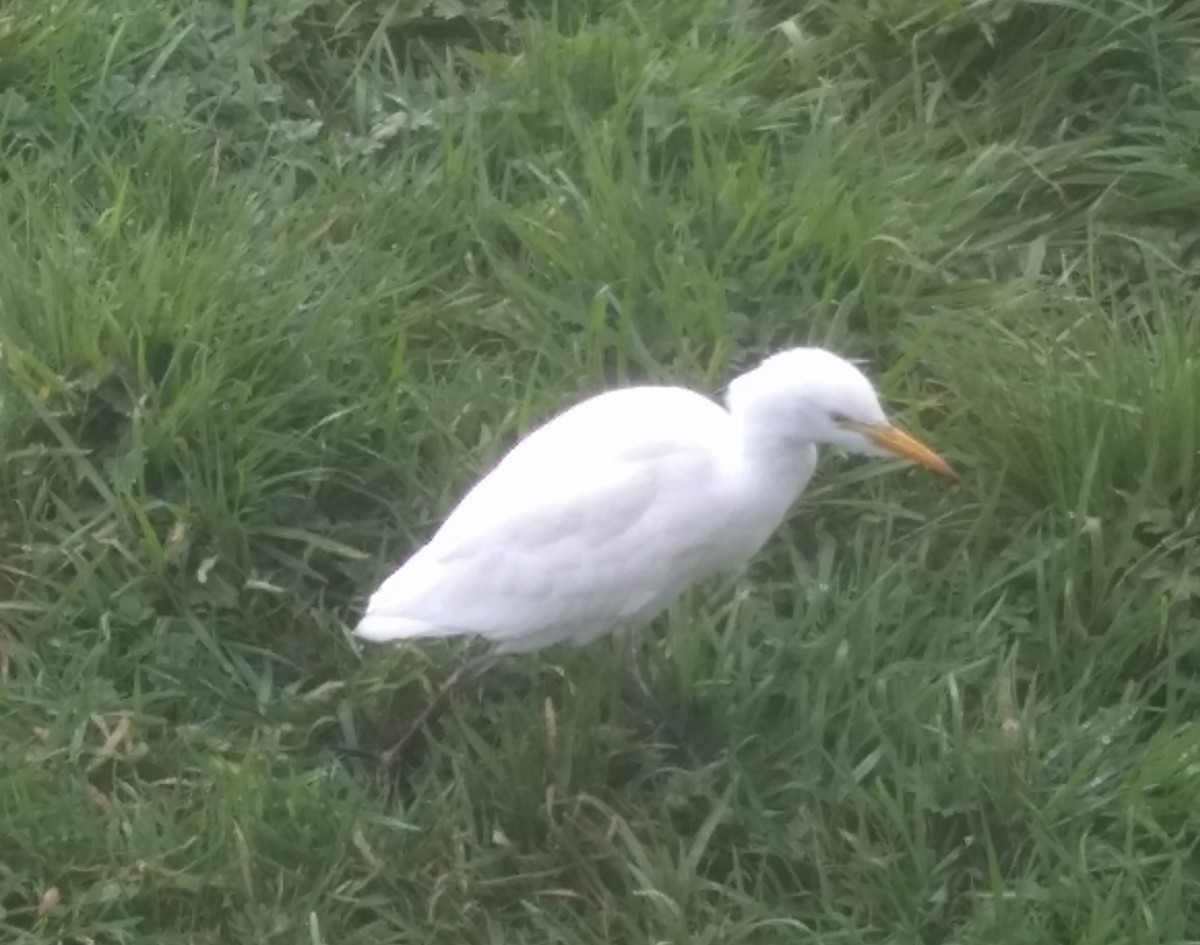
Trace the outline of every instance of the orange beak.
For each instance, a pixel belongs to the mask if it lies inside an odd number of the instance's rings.
[[[889,425],[880,425],[858,428],[860,432],[878,446],[898,456],[912,461],[951,479],[958,479],[957,474],[945,460],[929,448],[904,431]]]

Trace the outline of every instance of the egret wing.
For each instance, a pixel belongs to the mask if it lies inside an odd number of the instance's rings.
[[[598,632],[666,603],[702,569],[706,547],[723,526],[710,501],[719,473],[708,445],[691,437],[629,437],[623,448],[600,455],[597,450],[551,437],[525,442],[464,498],[432,540],[384,583],[369,602],[367,619],[401,621],[405,631],[390,636],[481,634],[516,650],[523,640],[544,642]]]

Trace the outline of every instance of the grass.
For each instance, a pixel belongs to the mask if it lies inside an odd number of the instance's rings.
[[[11,0],[0,15],[0,932],[7,943],[450,942],[1180,943],[1200,940],[1200,683],[1200,310],[1200,85],[1200,14],[1191,3],[694,0],[642,3],[123,0]],[[617,690],[611,646],[514,660],[483,698],[461,701],[398,783],[332,751],[338,743],[372,745],[457,660],[457,646],[362,650],[347,634],[366,593],[519,433],[567,402],[625,380],[680,381],[711,391],[767,350],[812,340],[869,360],[890,405],[966,474],[954,492],[922,474],[826,456],[812,491],[743,577],[699,588],[639,638],[647,674],[697,731],[704,759],[687,764]]]

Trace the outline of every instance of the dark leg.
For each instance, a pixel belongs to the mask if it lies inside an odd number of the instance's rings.
[[[641,707],[652,719],[665,728],[676,745],[692,763],[698,764],[700,760],[688,739],[685,727],[676,716],[665,708],[643,680],[638,667],[631,633],[622,633],[619,642],[622,653],[622,661],[626,678],[630,682]]]
[[[469,690],[478,684],[499,659],[499,654],[490,652],[465,663],[452,674],[435,694],[429,703],[405,729],[391,747],[380,754],[380,766],[387,770],[398,760],[417,733],[435,720],[446,709],[452,696]]]

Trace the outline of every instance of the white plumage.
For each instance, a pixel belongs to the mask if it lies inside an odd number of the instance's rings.
[[[731,383],[725,408],[699,394],[677,387],[636,387],[600,394],[566,411],[523,439],[465,496],[428,543],[385,580],[371,598],[355,634],[372,641],[465,635],[487,637],[500,653],[528,651],[562,641],[583,644],[606,632],[647,622],[697,579],[743,565],[768,539],[813,475],[819,443],[870,455],[902,455],[952,477],[951,468],[934,453],[888,424],[871,384],[855,366],[825,350],[801,347],[775,355]]]

